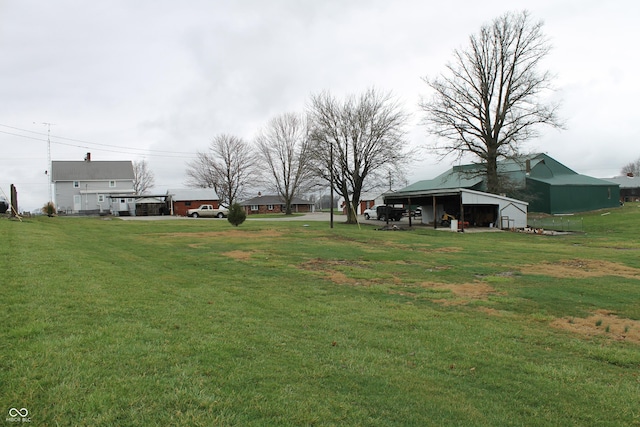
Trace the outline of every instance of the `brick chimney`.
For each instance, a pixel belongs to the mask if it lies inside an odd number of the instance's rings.
[[[89,152],[87,153],[86,154],[86,155],[84,159],[84,161],[89,162],[91,161],[91,153]]]

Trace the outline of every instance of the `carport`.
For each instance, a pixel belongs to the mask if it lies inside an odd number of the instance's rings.
[[[384,196],[385,204],[402,204],[406,206],[417,205],[422,207],[422,216],[421,223],[428,225],[433,224],[434,229],[439,227],[445,215],[450,215],[458,221],[458,227],[463,230],[468,227],[492,227],[503,229],[523,228],[527,226],[527,215],[528,203],[503,196],[462,188],[454,189],[436,189],[389,193]]]

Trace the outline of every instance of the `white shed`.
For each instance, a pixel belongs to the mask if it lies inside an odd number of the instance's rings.
[[[385,203],[391,204],[396,203],[402,203],[410,205],[420,205],[422,212],[421,223],[426,224],[433,224],[435,228],[442,225],[442,218],[449,215],[459,221],[461,228],[474,227],[493,227],[503,229],[523,228],[527,226],[528,203],[507,197],[463,188],[438,189],[403,191],[388,194],[384,196]]]
[[[523,228],[527,226],[527,219],[528,203],[526,202],[498,195],[466,189],[460,189],[462,202],[462,205],[470,207],[475,206],[493,206],[497,207],[497,219],[495,226],[502,229]]]

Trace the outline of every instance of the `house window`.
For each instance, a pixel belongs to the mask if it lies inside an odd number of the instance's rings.
[[[608,198],[610,201],[611,197],[611,189],[609,186],[608,191]]]
[[[185,206],[191,206],[191,201],[186,201],[185,204]]]
[[[115,188],[116,186],[116,182],[115,180],[111,180],[110,182],[109,180],[109,187],[111,188]]]
[[[79,188],[79,181],[73,181],[73,187],[75,188]]]
[[[267,208],[270,212],[271,211],[274,209],[274,206],[272,205],[268,205]]]
[[[257,205],[251,205],[250,209],[252,210],[250,211],[257,211],[259,210],[259,206]]]
[[[99,203],[103,203],[105,200],[105,199],[104,195],[100,194],[98,195],[97,196],[97,200]]]

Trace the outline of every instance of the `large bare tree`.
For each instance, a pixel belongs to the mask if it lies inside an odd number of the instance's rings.
[[[135,194],[139,195],[147,193],[155,184],[155,178],[153,173],[150,169],[145,159],[140,161],[133,161],[134,182],[133,183]]]
[[[483,26],[477,35],[471,35],[467,49],[454,51],[454,60],[440,77],[425,81],[435,93],[431,100],[421,102],[421,107],[426,114],[425,121],[429,132],[438,138],[431,148],[444,157],[452,153],[460,157],[469,154],[475,156],[486,169],[487,192],[501,193],[501,182],[497,166],[500,159],[517,158],[520,153],[521,143],[537,136],[539,125],[563,127],[557,115],[558,103],[543,102],[544,95],[551,91],[552,75],[547,71],[539,71],[541,62],[550,51],[550,45],[542,30],[542,22],[532,22],[528,13],[524,11],[520,13],[508,13],[496,19],[489,25]]]
[[[313,174],[311,167],[309,132],[306,118],[302,115],[291,113],[286,113],[272,119],[259,134],[256,139],[256,143],[263,161],[267,169],[277,193],[283,198],[285,205],[285,213],[289,216],[292,212],[291,207],[293,199],[306,189]]]
[[[222,202],[230,206],[237,202],[239,198],[245,196],[249,186],[259,180],[260,171],[254,151],[251,145],[241,138],[226,134],[220,134],[213,139],[207,152],[198,152],[196,159],[188,163],[187,167],[188,185],[204,188],[213,188]]]
[[[375,182],[380,182],[389,172],[395,173],[410,159],[406,151],[405,127],[408,117],[389,93],[385,94],[374,89],[370,89],[358,96],[349,96],[343,101],[339,101],[327,92],[312,96],[308,112],[311,129],[312,147],[316,173],[331,183],[334,189],[345,201],[347,208],[347,223],[357,223],[357,209],[363,189]]]

